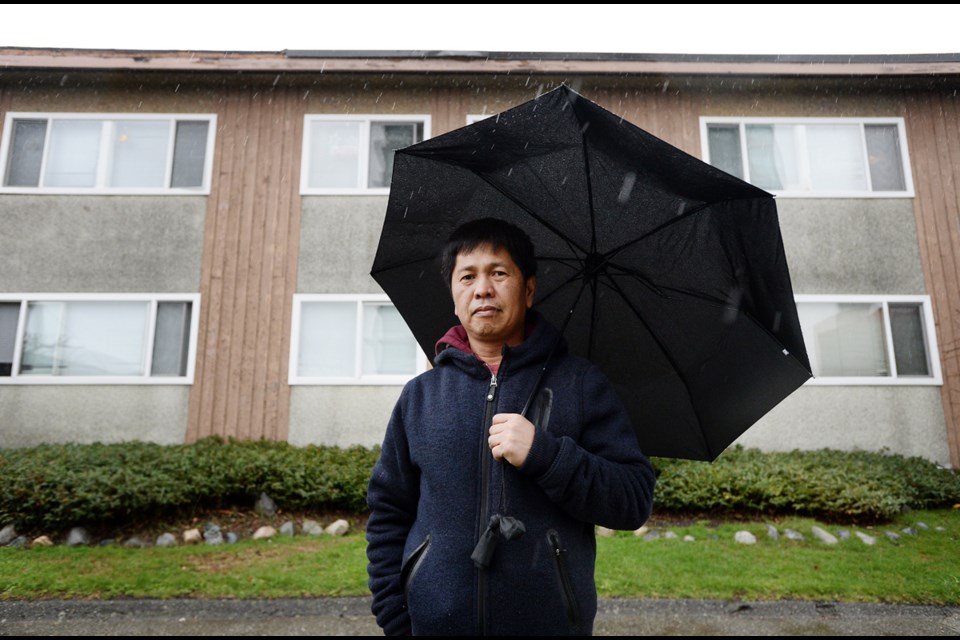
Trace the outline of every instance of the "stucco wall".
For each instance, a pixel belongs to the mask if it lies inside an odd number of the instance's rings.
[[[777,199],[777,206],[785,250],[795,294],[925,294],[924,277],[920,258],[912,200],[908,198],[891,199]]]
[[[137,440],[168,444],[181,444],[184,440],[189,393],[189,386],[161,385],[112,385],[108,386],[86,385],[12,385],[0,387],[0,448],[27,447],[45,443],[109,443]]]
[[[387,196],[327,196],[325,197],[303,197],[297,293],[382,293],[381,289],[369,274],[372,265],[380,235],[387,204]]]
[[[190,293],[199,291],[200,268],[206,201],[205,197],[46,196],[5,195],[0,200],[0,291],[7,293],[71,292]]]
[[[790,451],[794,449],[829,449],[880,451],[908,456],[919,456],[944,465],[950,465],[950,459],[939,387],[851,386],[805,386],[782,402],[737,440],[737,444],[754,447],[769,451]]]
[[[372,446],[381,444],[390,415],[403,387],[397,386],[296,386],[291,389],[289,440],[294,445],[320,444],[346,447],[353,445]]]

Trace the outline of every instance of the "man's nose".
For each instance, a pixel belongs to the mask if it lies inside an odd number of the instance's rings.
[[[475,297],[482,298],[493,296],[493,291],[492,282],[490,278],[481,275],[477,277],[474,292]]]

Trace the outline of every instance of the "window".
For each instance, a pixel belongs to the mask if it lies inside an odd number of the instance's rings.
[[[402,384],[425,369],[425,359],[404,320],[385,295],[365,295],[306,294],[295,296],[294,303],[290,373],[290,384]]]
[[[815,378],[811,383],[834,384],[942,384],[929,296],[830,296],[796,295],[802,332]]]
[[[430,116],[388,115],[351,116],[307,115],[305,121],[304,143],[301,182],[301,193],[307,195],[340,194],[388,194],[392,175],[394,151],[421,141],[429,136]]]
[[[174,295],[170,294],[141,295],[137,294],[56,294],[12,295],[2,294],[0,298],[0,384],[77,384],[187,384],[192,383],[199,299],[197,294]]]
[[[6,117],[0,157],[2,161],[2,191],[10,193],[186,194],[204,194],[209,192],[213,137],[215,126],[215,115],[66,114],[12,113]]]
[[[902,118],[808,118],[788,119],[756,118],[700,118],[704,156],[710,164],[781,197],[908,197],[913,195],[903,122]]]

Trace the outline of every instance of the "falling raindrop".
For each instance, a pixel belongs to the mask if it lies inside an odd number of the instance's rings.
[[[273,86],[277,86],[278,82],[279,84],[280,78],[281,76],[278,74],[273,82]]]
[[[175,88],[174,91],[174,92],[178,92],[178,91],[180,87],[180,83],[178,83]]]
[[[631,194],[633,188],[636,182],[637,177],[635,173],[629,171],[624,177],[623,183],[618,198],[618,202],[622,204],[627,202]]]
[[[308,88],[304,93],[302,97],[303,100],[306,100],[309,95],[310,91]]]
[[[60,86],[64,86],[67,81],[68,75],[64,74],[66,75],[63,75],[60,82]]]

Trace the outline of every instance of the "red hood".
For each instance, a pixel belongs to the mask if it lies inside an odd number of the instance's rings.
[[[465,328],[461,325],[455,325],[446,332],[443,337],[438,340],[435,346],[435,353],[438,354],[446,347],[453,347],[466,353],[473,353]],[[528,314],[525,330],[525,339],[529,337],[533,331],[536,325],[536,319],[535,314]]]

